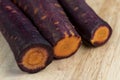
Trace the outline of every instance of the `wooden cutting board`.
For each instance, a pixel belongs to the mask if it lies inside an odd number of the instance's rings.
[[[83,45],[80,47],[76,54],[69,58],[61,60],[53,61],[47,68],[40,72],[35,74],[28,74],[23,72],[17,67],[13,54],[1,33],[0,36],[0,80],[120,80],[120,0],[87,0],[87,3],[95,10],[97,14],[105,20],[111,25],[113,29],[113,33],[111,39],[103,46],[96,48],[87,48]]]

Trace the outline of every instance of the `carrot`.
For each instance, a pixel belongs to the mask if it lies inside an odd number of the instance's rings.
[[[13,52],[17,63],[21,70],[30,73],[34,73],[39,71],[46,67],[46,66],[52,62],[53,56],[53,51],[51,46],[41,35],[33,25],[30,21],[10,0],[0,0],[0,30],[9,44],[11,49]]]
[[[86,4],[85,0],[58,0],[66,12],[68,14],[71,21],[74,25],[75,25],[76,29],[81,36],[83,40],[83,42],[88,43],[86,44],[91,44],[91,45],[96,47],[97,46],[103,45],[103,44],[107,42],[110,37],[112,33],[112,30],[108,23],[101,19],[88,5],[89,4]]]
[[[66,16],[66,15],[61,7],[58,3],[57,0],[34,0],[36,1],[32,0],[13,0],[13,2],[19,6],[24,12],[24,14],[25,12],[37,27],[42,35],[51,43],[54,49],[54,57],[58,59],[61,58],[65,58],[72,55],[72,54],[76,52],[76,51],[79,47],[81,40],[80,36],[78,34],[75,30],[73,25],[70,22]]]

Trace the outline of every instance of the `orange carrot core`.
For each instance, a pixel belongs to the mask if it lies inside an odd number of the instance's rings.
[[[54,53],[56,57],[65,57],[69,56],[77,50],[79,46],[79,44],[81,40],[81,38],[73,36],[69,37],[68,36],[58,42],[56,46],[54,48]]]
[[[23,57],[22,62],[23,66],[28,68],[29,69],[33,69],[40,68],[44,67],[47,60],[48,54],[47,56],[47,52],[44,48],[38,47],[36,48],[32,48],[26,52],[25,56]]]
[[[97,29],[92,40],[91,41],[92,44],[97,43],[101,44],[102,43],[103,43],[107,40],[110,33],[108,28],[105,26],[101,26],[101,27]]]

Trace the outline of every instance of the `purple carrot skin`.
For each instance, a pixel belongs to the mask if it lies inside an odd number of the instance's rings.
[[[76,27],[75,27],[78,32],[81,36],[83,40],[83,42],[84,42],[91,45],[95,47],[100,46],[107,42],[111,35],[112,31],[112,30],[108,23],[103,20],[98,16],[97,15],[88,5],[85,1],[86,0],[58,0],[68,15],[71,21]]]
[[[36,1],[32,0],[13,0],[13,2],[17,4],[30,18],[34,23],[45,38],[53,45],[54,49],[54,57],[58,59],[63,58],[65,58],[72,55],[79,47],[81,40],[80,36],[78,34],[75,30],[73,26],[70,22],[66,16],[66,15],[61,7],[58,3],[57,0],[34,0]]]
[[[0,0],[0,30],[6,39],[10,46],[15,56],[16,61],[21,70],[30,73],[35,73],[45,68],[48,64],[52,62],[53,56],[53,51],[51,45],[41,36],[37,30],[29,20],[23,14],[10,0]]]

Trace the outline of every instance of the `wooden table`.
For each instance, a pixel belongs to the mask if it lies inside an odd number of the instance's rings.
[[[96,48],[87,48],[83,45],[80,47],[76,54],[69,58],[61,60],[53,61],[47,68],[40,72],[35,74],[28,74],[21,71],[17,66],[13,55],[7,43],[3,37],[1,33],[0,36],[0,80],[120,80],[120,0],[87,0],[87,3],[95,10],[97,14],[105,20],[111,25],[113,29],[113,33],[111,39],[103,46]]]

